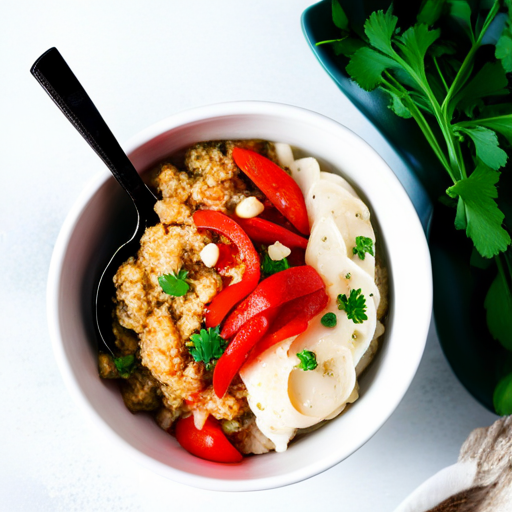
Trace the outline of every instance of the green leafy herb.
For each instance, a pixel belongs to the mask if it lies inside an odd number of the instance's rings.
[[[512,351],[512,295],[510,291],[510,287],[507,282],[506,266],[512,266],[510,251],[497,259],[498,267],[498,273],[493,281],[485,299],[484,306],[486,310],[486,318],[488,327],[491,334],[497,340],[508,350]]]
[[[213,369],[214,361],[220,358],[227,346],[227,342],[219,336],[219,326],[213,328],[201,329],[199,334],[193,334],[187,344],[189,348],[190,353],[196,362],[204,362],[207,370]]]
[[[496,411],[500,416],[508,415],[512,414],[512,373],[511,373],[501,379],[495,389],[493,396],[493,403]]]
[[[337,324],[337,318],[335,313],[329,312],[324,315],[321,319],[321,323],[326,327],[330,328],[334,328]]]
[[[499,173],[480,165],[468,178],[464,178],[448,189],[447,194],[452,198],[460,197],[457,209],[456,225],[457,229],[466,229],[467,236],[471,237],[476,248],[482,256],[489,258],[500,251],[504,251],[510,243],[510,235],[502,226],[504,215],[499,209],[494,200],[497,196],[496,184],[499,178]]]
[[[334,24],[340,29],[345,30],[348,28],[348,19],[344,11],[341,6],[337,0],[332,0],[332,15]]]
[[[357,254],[361,260],[365,260],[365,254],[368,253],[373,256],[374,256],[373,246],[373,242],[371,238],[366,237],[362,236],[358,236],[355,240],[356,244],[352,251],[354,255]]]
[[[506,24],[504,29],[496,44],[495,57],[500,60],[504,70],[508,73],[512,73],[512,20],[510,16],[512,12],[512,0],[505,0],[505,4],[507,5],[509,11],[509,15],[506,20]]]
[[[318,365],[316,358],[316,354],[314,352],[304,349],[304,350],[296,354],[300,361],[300,364],[296,368],[306,371],[310,371],[316,369]]]
[[[137,366],[136,361],[134,355],[129,355],[125,356],[114,358],[114,363],[120,377],[125,378],[129,378]]]
[[[366,312],[366,301],[365,296],[361,292],[361,288],[356,290],[351,290],[349,297],[347,298],[346,294],[338,295],[337,299],[338,309],[346,311],[348,319],[353,320],[354,323],[359,324],[368,319]]]
[[[281,260],[276,261],[272,260],[265,250],[261,264],[261,270],[264,277],[268,277],[274,274],[287,269],[290,268],[288,261],[286,257]]]
[[[180,297],[186,294],[190,288],[189,284],[185,281],[189,272],[180,269],[176,275],[173,271],[171,274],[166,274],[159,277],[158,281],[163,291],[169,295],[173,296]]]
[[[447,193],[459,201],[455,221],[457,229],[464,229],[482,256],[489,258],[505,250],[511,242],[509,236],[503,233],[503,217],[496,204],[496,184],[500,175],[485,174],[486,187],[479,193],[476,186],[484,175],[478,170],[481,163],[494,172],[500,169],[507,163],[507,153],[501,148],[497,132],[512,142],[512,111],[509,103],[502,104],[499,113],[494,107],[495,98],[509,94],[508,78],[506,72],[512,71],[512,0],[496,0],[492,3],[471,4],[465,0],[423,0],[417,16],[417,23],[403,28],[391,9],[372,12],[364,24],[364,33],[352,30],[350,21],[337,2],[333,0],[333,16],[340,31],[340,39],[330,41],[335,52],[350,57],[345,70],[359,86],[368,91],[378,88],[388,94],[390,101],[389,108],[400,117],[414,119],[453,182]],[[457,23],[466,35],[463,42],[445,39],[440,29],[433,26],[444,17],[449,18],[448,23]],[[483,44],[496,44],[496,61],[491,62],[484,60],[480,66],[474,57]],[[492,24],[498,15],[506,21]],[[469,45],[466,55],[461,50]]]

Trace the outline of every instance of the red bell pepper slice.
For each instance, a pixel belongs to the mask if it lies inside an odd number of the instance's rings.
[[[308,241],[307,239],[294,233],[283,227],[264,219],[257,217],[247,219],[237,218],[235,220],[244,230],[253,242],[271,245],[278,241],[282,244],[291,249],[296,248],[306,249]]]
[[[262,339],[255,345],[248,358],[250,360],[262,353],[274,345],[293,336],[297,336],[306,330],[309,322],[311,319],[325,309],[329,300],[329,297],[323,288],[309,294],[298,298],[284,304],[280,309],[278,316]]]
[[[193,215],[194,224],[199,228],[212,230],[223,234],[236,245],[245,264],[245,270],[241,281],[225,288],[213,299],[206,310],[205,321],[207,328],[217,326],[234,306],[256,288],[260,277],[260,259],[251,241],[245,232],[234,220],[220,212],[209,210],[198,210]]]
[[[307,211],[303,195],[297,183],[280,167],[265,157],[253,151],[237,147],[234,147],[232,154],[233,158],[238,167],[244,172],[265,195],[271,202],[297,229],[300,233],[308,235],[310,231]]]
[[[265,209],[258,217],[266,220],[273,223],[285,228],[294,233],[300,235],[298,231],[272,204],[269,200],[265,198],[263,202]]]
[[[193,415],[178,421],[176,425],[176,439],[181,446],[190,453],[196,456],[210,461],[228,463],[234,463],[241,462],[243,458],[242,454],[229,442],[218,421],[209,415],[202,429],[200,431],[195,427]]]
[[[263,280],[256,288],[231,314],[226,320],[220,335],[225,339],[230,339],[249,319],[270,308],[277,307],[286,302],[311,293],[325,287],[323,280],[313,267],[306,265],[305,266],[293,267],[277,273]]]
[[[271,308],[253,317],[240,329],[217,362],[215,368],[213,376],[213,385],[216,395],[220,398],[225,394],[232,380],[246,360],[249,353],[254,346],[265,334],[272,323],[278,312],[278,308]]]

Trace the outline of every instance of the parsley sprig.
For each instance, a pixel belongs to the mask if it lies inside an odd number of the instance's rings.
[[[374,256],[373,245],[373,241],[370,237],[358,236],[355,240],[356,244],[353,248],[353,255],[357,254],[360,259],[364,261],[366,253],[368,253],[372,256]]]
[[[227,341],[220,337],[219,330],[219,326],[213,328],[201,329],[199,334],[193,334],[190,339],[190,342],[187,343],[190,353],[196,362],[204,362],[207,370],[211,370],[214,365],[214,361],[220,358],[224,352],[227,345]]]
[[[274,274],[287,269],[290,268],[288,261],[286,257],[281,260],[276,261],[272,260],[265,249],[261,263],[261,271],[264,278],[268,277]]]
[[[496,104],[496,99],[507,95],[508,73],[512,72],[512,0],[495,0],[488,12],[471,13],[471,4],[463,0],[426,0],[422,2],[415,24],[405,29],[400,26],[391,6],[387,11],[374,11],[364,23],[364,33],[353,33],[347,16],[338,0],[333,0],[333,21],[340,30],[340,38],[319,43],[331,43],[336,54],[350,57],[346,71],[358,85],[368,91],[378,88],[389,96],[389,106],[398,116],[415,120],[453,183],[446,193],[458,202],[455,224],[456,228],[465,230],[482,256],[490,258],[504,251],[511,242],[510,234],[503,227],[504,216],[496,202],[499,170],[507,161],[507,154],[500,146],[497,132],[512,143],[512,103]],[[494,44],[496,61],[477,66],[475,55],[482,45],[490,43],[487,31],[501,10],[507,10],[500,21],[503,28]],[[456,23],[464,30],[469,51],[460,59],[456,51],[462,44],[441,38],[441,28],[432,28],[443,16],[449,18],[448,22]]]
[[[366,312],[366,300],[361,289],[354,290],[351,290],[348,299],[346,294],[340,294],[337,298],[338,309],[346,311],[348,319],[352,320],[354,323],[359,324],[368,319]]]
[[[170,274],[165,274],[159,277],[158,281],[163,291],[169,295],[173,296],[180,297],[186,294],[190,287],[186,280],[188,275],[188,271],[183,270],[179,270],[177,274],[173,272]]]
[[[300,352],[296,354],[300,361],[299,365],[295,367],[304,371],[311,371],[317,368],[318,364],[316,358],[316,354],[313,352],[305,349]]]

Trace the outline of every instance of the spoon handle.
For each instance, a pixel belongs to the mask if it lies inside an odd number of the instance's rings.
[[[131,197],[137,208],[145,210],[139,212],[144,217],[154,215],[153,206],[157,199],[144,183],[103,119],[85,90],[80,83],[57,49],[52,47],[40,57],[31,68],[31,73],[45,90],[68,119],[104,162],[117,180]]]

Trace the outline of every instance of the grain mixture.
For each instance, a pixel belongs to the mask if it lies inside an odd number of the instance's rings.
[[[134,354],[139,362],[138,368],[129,378],[121,380],[121,391],[126,405],[132,412],[155,411],[158,423],[168,431],[178,417],[193,412],[197,426],[205,421],[209,413],[221,422],[230,439],[242,453],[260,453],[272,448],[272,444],[256,429],[246,399],[246,390],[239,378],[235,380],[223,398],[217,398],[212,386],[212,371],[206,371],[204,363],[194,361],[185,344],[193,333],[201,329],[205,307],[224,286],[238,282],[241,278],[244,268],[243,262],[235,257],[235,262],[220,273],[205,266],[199,256],[202,249],[211,242],[231,243],[227,238],[207,231],[198,232],[192,220],[192,213],[197,209],[207,209],[230,213],[244,197],[262,195],[239,170],[230,155],[235,145],[253,150],[275,161],[272,144],[260,141],[199,143],[172,161],[163,163],[151,172],[150,186],[162,197],[154,206],[161,223],[147,229],[142,238],[137,255],[128,259],[119,269],[114,279],[116,289],[114,331],[120,355]],[[181,270],[188,270],[189,291],[183,297],[174,297],[166,294],[159,285],[158,276]],[[103,377],[119,377],[109,355],[101,354],[100,359],[100,372]]]

